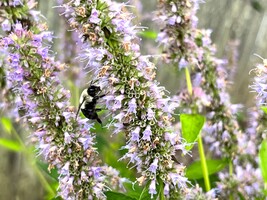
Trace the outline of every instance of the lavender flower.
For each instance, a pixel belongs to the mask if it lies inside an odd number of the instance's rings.
[[[175,155],[175,151],[180,149],[184,150],[178,133],[173,132],[171,125],[173,106],[169,110],[170,100],[166,95],[163,87],[159,87],[155,79],[155,66],[145,56],[141,56],[137,42],[139,40],[136,35],[137,30],[135,26],[131,26],[130,22],[133,17],[131,14],[125,11],[126,4],[119,4],[109,1],[86,1],[82,0],[77,3],[66,4],[62,6],[66,8],[64,14],[71,17],[69,18],[70,26],[79,32],[81,38],[85,34],[87,39],[84,43],[83,48],[84,52],[80,57],[87,62],[87,66],[94,72],[94,83],[98,83],[102,89],[107,95],[103,98],[106,106],[109,110],[113,117],[114,133],[125,132],[127,140],[126,144],[123,148],[129,150],[121,159],[128,159],[142,176],[136,180],[141,184],[149,180],[149,193],[153,196],[158,193],[156,186],[160,180],[165,188],[165,196],[167,197],[175,193],[179,193],[179,190],[186,188],[187,179],[183,175],[184,171],[184,167],[174,163],[171,157]],[[176,135],[177,141],[169,140],[170,137],[164,137],[167,135]]]

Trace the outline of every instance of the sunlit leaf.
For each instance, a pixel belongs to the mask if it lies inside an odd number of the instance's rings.
[[[199,161],[197,161],[191,164],[191,165],[187,167],[186,172],[186,177],[189,179],[199,179],[203,178],[203,176],[201,168],[201,162]],[[211,175],[220,171],[225,168],[228,163],[226,160],[206,160],[208,171],[209,175]]]
[[[155,40],[157,37],[157,32],[152,31],[148,30],[147,31],[143,31],[138,33],[141,37],[149,39],[151,39]]]
[[[1,119],[1,123],[5,131],[10,134],[12,130],[13,125],[12,124],[11,120],[9,118],[3,117]]]
[[[188,144],[193,143],[197,140],[197,139],[200,133],[205,122],[205,117],[201,115],[197,114],[182,114],[181,113],[180,118],[182,129],[182,136]],[[193,146],[194,144],[187,146],[187,150],[190,150]]]
[[[263,178],[265,183],[267,183],[267,140],[266,140],[262,141],[262,142],[260,146],[259,155],[259,161],[261,162],[259,162]]]
[[[5,139],[4,138],[0,138],[0,146],[1,146],[9,150],[18,152],[22,150],[22,147],[21,146],[17,141]]]
[[[267,107],[266,106],[261,106],[260,108],[265,112],[263,113],[267,114]]]

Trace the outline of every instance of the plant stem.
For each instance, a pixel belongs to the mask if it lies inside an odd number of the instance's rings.
[[[205,187],[206,191],[209,191],[211,189],[210,184],[210,182],[209,177],[207,164],[204,150],[202,141],[201,132],[198,137],[198,147],[200,158],[202,170],[203,175],[204,179]],[[188,68],[185,68],[185,72],[187,87],[189,95],[193,96],[192,95],[193,93],[193,89],[191,80],[190,73]]]
[[[149,181],[143,189],[138,199],[139,200],[143,199],[143,196],[148,188],[148,185]]]
[[[229,175],[232,176],[233,174],[233,165],[231,160],[230,159],[229,166]]]
[[[233,174],[233,164],[231,159],[229,162],[229,176],[231,177]],[[234,200],[233,195],[231,192],[229,198],[230,200]]]
[[[188,92],[191,97],[193,93],[192,83],[191,82],[190,73],[188,69],[189,68],[185,68],[185,73],[187,86]]]
[[[210,184],[208,170],[206,160],[205,154],[203,146],[201,134],[199,134],[198,141],[198,149],[199,151],[201,164],[203,176],[204,178],[204,180],[206,191],[209,191],[211,189]]]
[[[163,189],[164,190],[163,186],[164,188],[164,184],[161,178],[159,184],[160,184],[159,195],[160,195],[159,198],[161,200],[165,200],[164,193]]]

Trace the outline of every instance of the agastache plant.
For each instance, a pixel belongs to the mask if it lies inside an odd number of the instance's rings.
[[[59,188],[58,195],[65,199],[91,199],[96,198],[101,199],[105,198],[104,191],[121,186],[125,179],[120,179],[117,172],[106,166],[101,166],[101,161],[97,157],[97,152],[94,146],[94,134],[89,131],[93,124],[79,118],[76,121],[74,109],[69,103],[70,93],[61,84],[59,78],[59,74],[66,66],[55,61],[51,54],[50,45],[53,37],[51,32],[48,32],[46,24],[40,21],[30,21],[31,26],[18,22],[12,25],[8,36],[1,38],[0,42],[1,46],[7,53],[6,78],[7,84],[16,95],[17,99],[14,103],[22,117],[21,121],[27,123],[34,132],[31,136],[32,140],[35,141],[38,151],[49,164],[49,170],[56,168],[59,174]],[[111,186],[109,180],[114,179]],[[23,7],[23,3],[19,4]]]
[[[234,158],[237,153],[236,145],[237,141],[237,135],[240,135],[239,127],[234,115],[236,106],[231,104],[229,95],[226,91],[226,77],[225,62],[214,57],[216,50],[210,39],[211,30],[197,30],[197,21],[196,12],[199,6],[202,1],[197,0],[175,1],[170,0],[168,1],[160,1],[158,15],[158,19],[164,27],[158,35],[158,40],[164,47],[166,54],[165,56],[168,62],[178,63],[178,69],[188,68],[192,71],[191,75],[193,80],[192,83],[192,95],[184,93],[179,97],[182,104],[192,103],[188,106],[196,112],[207,114],[207,122],[206,127],[207,137],[204,137],[211,146],[212,150],[216,152],[217,154],[230,159]]]
[[[69,19],[71,28],[79,32],[81,38],[84,42],[81,59],[87,62],[86,67],[93,71],[95,77],[93,81],[101,86],[102,90],[107,94],[103,98],[107,109],[112,116],[112,121],[108,126],[113,125],[114,129],[113,133],[125,132],[127,143],[123,148],[129,151],[121,158],[129,160],[129,166],[134,167],[141,176],[137,180],[140,185],[147,182],[149,192],[152,196],[157,195],[161,198],[176,198],[187,186],[187,178],[184,177],[184,166],[173,161],[172,158],[177,150],[182,150],[186,154],[185,146],[181,141],[179,134],[175,133],[171,127],[173,109],[178,106],[170,100],[165,94],[165,89],[154,80],[155,76],[155,65],[149,61],[147,56],[141,56],[138,43],[139,39],[136,35],[137,27],[130,24],[133,17],[127,10],[127,5],[123,4],[119,4],[109,1],[81,1],[74,1],[61,6],[66,8],[63,14],[71,17]]]
[[[231,104],[229,95],[226,90],[227,88],[227,73],[225,68],[226,64],[223,60],[219,60],[214,56],[216,51],[210,40],[210,31],[197,29],[195,24],[192,20],[195,14],[195,10],[198,6],[198,1],[165,1],[160,5],[159,18],[165,26],[161,31],[158,37],[159,42],[163,44],[167,53],[166,57],[168,62],[178,62],[178,68],[189,68],[194,72],[190,74],[193,77],[192,94],[186,94],[186,91],[180,95],[180,101],[183,105],[191,108],[191,112],[205,113],[208,120],[205,129],[206,134],[204,138],[207,143],[212,147],[209,149],[222,157],[229,159],[229,173],[223,172],[219,173],[220,182],[217,183],[219,193],[221,198],[237,198],[238,194],[244,196],[248,195],[257,198],[262,197],[262,190],[260,178],[259,169],[248,162],[244,163],[243,159],[252,146],[246,145],[248,139],[251,143],[255,142],[252,137],[247,136],[241,133],[235,114],[239,107]],[[177,31],[180,27],[183,31]],[[188,12],[190,9],[192,16]],[[246,177],[241,178],[242,174]]]
[[[205,33],[199,34],[199,39],[202,41],[200,46],[205,52],[203,56],[202,62],[200,64],[200,69],[198,75],[201,76],[196,78],[200,80],[199,85],[204,91],[208,96],[210,100],[210,104],[206,106],[207,114],[209,121],[206,128],[207,136],[211,140],[208,142],[215,151],[219,155],[226,158],[233,159],[240,153],[236,145],[238,141],[237,140],[242,134],[239,127],[236,117],[235,112],[236,114],[240,106],[231,104],[230,97],[227,91],[227,74],[225,68],[227,64],[223,61],[215,57],[215,51],[210,50],[212,49],[211,43],[203,42],[208,40],[209,36]],[[211,138],[215,136],[215,138],[211,139]]]
[[[218,184],[218,190],[223,198],[234,198],[234,192],[238,191],[236,187],[243,184],[249,189],[251,184],[257,183],[258,177],[258,173],[254,174],[255,169],[252,173],[247,173],[247,168],[243,169],[236,161],[242,150],[237,144],[242,143],[238,138],[243,138],[235,114],[238,107],[230,103],[230,97],[226,90],[227,82],[227,74],[225,68],[226,63],[222,60],[217,59],[214,55],[216,50],[211,42],[210,35],[211,31],[207,30],[200,30],[196,28],[196,21],[195,13],[198,6],[198,1],[167,1],[160,5],[159,18],[165,26],[161,31],[158,37],[159,42],[163,44],[167,53],[166,57],[168,62],[178,63],[179,68],[185,68],[188,91],[189,95],[185,92],[179,96],[182,103],[187,107],[191,108],[191,113],[201,113],[206,115],[207,121],[204,129],[206,133],[204,139],[210,146],[210,150],[221,157],[229,159],[229,173],[220,173],[220,182]],[[208,178],[204,176],[206,190],[210,190]],[[241,180],[239,175],[242,170],[248,177]],[[239,188],[239,193],[252,195],[253,194]],[[192,71],[191,76],[194,78],[192,86],[188,67]],[[205,175],[205,167],[202,167],[203,173]],[[249,176],[257,178],[248,179]],[[205,164],[204,158],[202,162]],[[177,20],[173,21],[174,17]]]

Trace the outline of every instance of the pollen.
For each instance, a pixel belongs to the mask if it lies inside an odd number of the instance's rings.
[[[159,140],[160,142],[159,137],[156,137],[154,141],[153,140],[153,144],[157,145],[158,143],[159,145]]]
[[[133,90],[134,88],[134,86],[137,81],[137,79],[135,78],[131,78],[128,82],[128,83],[130,86],[130,90]]]
[[[89,38],[90,40],[95,42],[97,39],[97,35],[95,33],[91,32],[89,34]]]
[[[142,177],[137,178],[137,182],[138,182],[140,186],[143,185],[144,181],[146,180],[145,176],[140,176]]]
[[[45,73],[44,74],[46,78],[47,76],[47,78],[51,76],[51,71],[49,69],[45,69]]]
[[[65,69],[66,67],[66,63],[65,65],[64,63],[59,65],[58,64],[57,69],[61,71]]]
[[[76,10],[77,15],[84,17],[86,17],[86,11],[84,7],[78,7]]]
[[[129,42],[124,42],[122,46],[123,46],[123,47],[126,51],[130,51],[131,50],[130,46],[131,48],[131,43]]]
[[[79,27],[79,24],[75,21],[71,22],[70,23],[70,27],[74,29]]]
[[[113,77],[109,77],[109,83],[111,84],[115,84],[113,83],[117,82],[117,78]]]
[[[42,88],[38,89],[37,94],[45,94],[47,91],[47,87],[40,87]]]
[[[107,70],[111,67],[108,65],[104,66],[103,66],[100,71],[98,75],[100,77],[104,76],[105,75],[106,75]]]
[[[30,31],[26,31],[28,32],[26,33],[28,38],[32,40],[34,35],[32,32],[33,31],[28,30]]]

